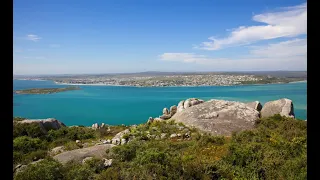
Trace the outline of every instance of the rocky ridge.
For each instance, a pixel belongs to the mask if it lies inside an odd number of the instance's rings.
[[[230,136],[232,132],[246,130],[254,128],[255,121],[261,117],[269,117],[276,114],[279,114],[283,116],[294,118],[294,110],[292,100],[284,98],[268,102],[263,106],[259,101],[255,101],[246,103],[213,99],[206,101],[195,98],[188,98],[190,99],[183,100],[179,102],[176,111],[170,111],[166,108],[163,109],[163,115],[157,118],[149,117],[148,123],[151,123],[155,121],[170,120],[174,120],[177,122],[181,122],[190,127],[196,127],[201,131],[216,135],[225,135]],[[175,105],[170,107],[176,107]]]

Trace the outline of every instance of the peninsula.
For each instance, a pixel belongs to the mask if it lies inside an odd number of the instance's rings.
[[[61,92],[73,90],[77,90],[81,89],[77,86],[69,86],[71,87],[57,88],[36,88],[30,89],[18,90],[14,91],[14,93],[19,94],[49,94]]]

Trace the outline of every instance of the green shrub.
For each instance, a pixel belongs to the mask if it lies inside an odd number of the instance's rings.
[[[33,151],[29,153],[24,156],[24,161],[27,162],[35,161],[40,159],[44,159],[47,155],[47,150],[36,150],[38,151]]]
[[[222,136],[214,136],[208,135],[204,135],[200,137],[200,140],[198,136],[197,138],[199,139],[198,141],[199,145],[204,146],[210,143],[218,145],[223,145],[225,142],[225,138]]]
[[[131,143],[120,146],[117,146],[112,148],[112,152],[115,154],[116,158],[120,160],[121,161],[129,161],[136,157],[136,152],[139,147],[140,147],[141,143],[138,141],[132,141]]]
[[[100,173],[103,169],[104,171],[104,161],[100,159],[94,158],[93,159],[87,160],[85,163],[85,165],[89,168],[94,172],[96,173]]]
[[[22,136],[15,138],[13,141],[13,147],[14,151],[19,151],[23,153],[28,153],[32,151],[35,151],[39,149],[46,149],[46,141],[43,141],[38,138],[33,138],[26,136]]]
[[[62,171],[62,166],[60,163],[53,160],[46,159],[42,161],[35,164],[28,165],[25,170],[22,171],[15,174],[14,179],[17,180],[54,180],[63,179],[63,173],[62,175],[63,169]]]
[[[75,141],[70,141],[64,144],[65,150],[67,150],[67,151],[81,148],[80,144],[79,146]]]
[[[25,124],[18,123],[14,123],[13,126],[13,137],[25,136],[34,137],[40,137],[38,138],[45,136],[45,134],[41,129],[39,125],[40,124],[32,123],[23,123]]]
[[[119,174],[120,170],[116,168],[112,167],[109,168],[101,172],[96,178],[96,180],[117,180],[121,179]],[[133,176],[129,177],[132,178],[132,177]]]
[[[63,179],[70,180],[85,180],[92,179],[93,177],[94,172],[89,168],[80,164],[69,167],[71,166],[69,166],[65,173],[64,177],[66,177]]]

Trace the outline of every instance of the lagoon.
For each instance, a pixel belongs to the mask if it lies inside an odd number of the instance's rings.
[[[263,104],[268,101],[284,98],[288,98],[293,101],[296,118],[303,119],[307,119],[307,82],[295,82],[297,83],[279,84],[251,85],[229,86],[191,87],[138,87],[116,86],[90,86],[80,85],[81,90],[73,91],[69,91],[52,94],[13,94],[13,115],[34,119],[49,118],[55,118],[63,122],[67,125],[81,125],[90,126],[94,123],[104,123],[112,125],[121,124],[132,125],[146,122],[149,117],[156,117],[162,114],[162,109],[165,107],[170,108],[170,106],[178,104],[182,100],[193,97],[205,100],[214,99],[219,99],[246,102],[254,101],[258,100]],[[67,87],[67,85],[56,84],[51,81],[13,80],[13,90],[17,90],[33,88],[52,88]]]

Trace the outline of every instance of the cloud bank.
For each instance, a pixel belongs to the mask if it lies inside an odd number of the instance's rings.
[[[260,14],[253,16],[252,20],[260,23],[264,23],[266,25],[252,26],[241,26],[232,30],[228,36],[224,38],[217,38],[213,37],[207,38],[212,41],[203,42],[198,46],[194,47],[206,50],[217,50],[230,47],[253,43],[259,41],[264,40],[268,40],[283,37],[295,37],[299,35],[307,34],[307,2],[297,6],[282,8],[281,7],[281,11]]]

